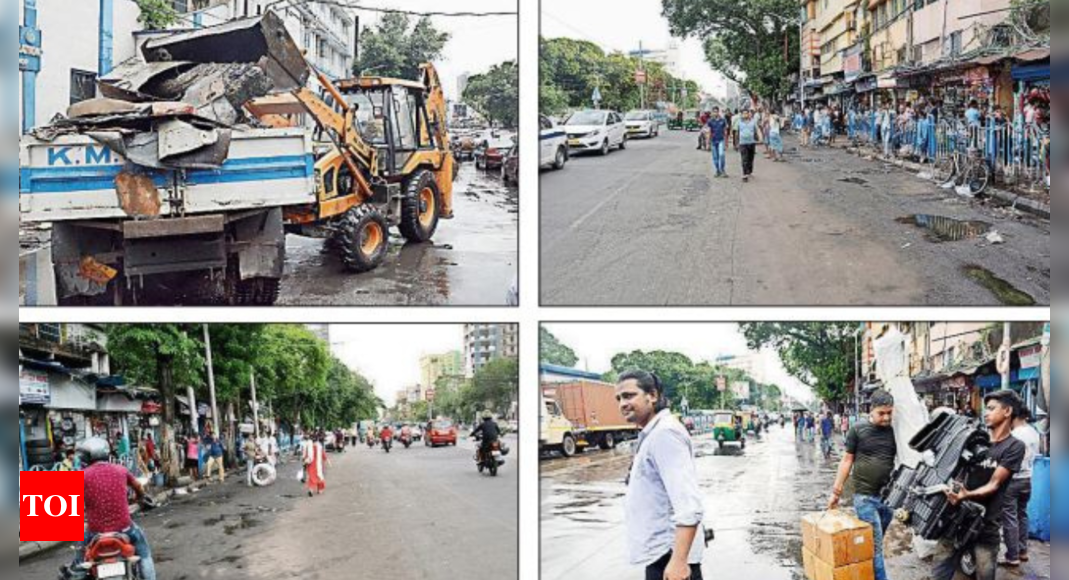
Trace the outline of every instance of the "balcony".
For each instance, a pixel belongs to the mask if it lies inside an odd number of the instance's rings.
[[[29,357],[60,362],[71,368],[86,368],[92,366],[95,355],[106,354],[106,339],[102,333],[94,327],[83,325],[39,324],[19,324],[19,349]]]

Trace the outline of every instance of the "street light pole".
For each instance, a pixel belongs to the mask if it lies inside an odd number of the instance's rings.
[[[203,331],[205,343],[207,368],[209,384],[210,400],[212,412],[212,423],[214,430],[213,432],[216,437],[220,436],[218,405],[217,406],[216,390],[210,334],[208,324],[203,324]]]
[[[251,371],[250,376],[250,382],[252,402],[252,407],[254,422],[254,437],[259,440],[260,432],[259,417],[255,373]]]

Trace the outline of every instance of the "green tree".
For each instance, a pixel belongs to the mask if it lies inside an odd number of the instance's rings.
[[[256,370],[258,397],[261,402],[272,402],[277,416],[293,424],[308,427],[325,427],[317,424],[315,420],[327,418],[318,416],[324,409],[319,403],[325,399],[329,390],[327,381],[331,358],[328,345],[304,327],[293,325],[269,325],[265,330],[260,348],[262,356]]]
[[[134,0],[140,10],[138,21],[148,30],[162,30],[170,27],[177,22],[179,17],[170,0]]]
[[[388,13],[375,28],[366,27],[361,34],[359,57],[354,64],[354,73],[358,76],[362,75],[392,77],[404,79],[418,79],[420,74],[420,65],[433,62],[440,58],[450,38],[449,34],[437,30],[429,17],[421,17],[412,28],[410,19],[406,14]]]
[[[155,325],[115,325],[107,328],[109,350],[116,371],[132,383],[155,386],[160,392],[163,413],[159,446],[163,473],[169,484],[175,484],[180,474],[180,453],[176,446],[174,427],[176,423],[176,396],[179,388],[202,384],[205,368],[200,341],[190,337],[196,335],[199,327],[176,324],[159,324]]]
[[[517,127],[519,119],[519,68],[513,60],[491,68],[486,74],[476,75],[470,78],[462,98],[484,116],[493,125],[498,124],[504,127]]]
[[[797,72],[800,58],[799,7],[797,0],[749,0],[742,2],[735,0],[663,0],[663,13],[670,25],[673,36],[704,39],[707,60],[714,69],[756,96],[776,102],[785,98],[791,87],[791,75]]]
[[[734,408],[737,403],[731,389],[721,394],[717,387],[717,378],[722,376],[727,378],[729,387],[734,382],[750,379],[740,370],[720,368],[707,362],[696,363],[683,354],[670,352],[658,351],[648,352],[637,351],[618,355],[612,359],[613,371],[612,375],[613,383],[620,375],[633,370],[642,370],[655,373],[665,389],[665,395],[676,409],[686,397],[692,409]]]
[[[562,343],[548,330],[544,327],[540,327],[540,353],[541,363],[566,367],[575,367],[579,360],[574,350]]]
[[[849,395],[850,387],[856,379],[856,356],[854,339],[861,323],[747,323],[740,326],[752,350],[772,348],[777,351],[788,373],[811,388],[821,399],[829,403],[843,402]]]
[[[504,357],[493,360],[481,368],[475,375],[470,384],[469,388],[462,391],[464,410],[471,414],[460,416],[465,419],[483,410],[489,410],[499,415],[503,415],[509,412],[518,395],[519,381],[519,364],[517,359]]]

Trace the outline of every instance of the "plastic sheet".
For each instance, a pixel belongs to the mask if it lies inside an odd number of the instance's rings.
[[[1034,467],[1033,476],[1033,491],[1031,503],[1028,508],[1029,530],[1031,537],[1046,542],[1051,542],[1051,467],[1050,458],[1038,458]],[[1060,522],[1064,531],[1065,523],[1063,515]],[[1062,510],[1062,514],[1067,510]]]
[[[909,443],[930,421],[929,412],[917,393],[909,375],[909,368],[904,335],[896,329],[893,329],[875,343],[878,376],[885,386],[884,388],[895,398],[894,428],[898,447],[898,463],[915,469],[922,461],[922,455],[910,449]]]

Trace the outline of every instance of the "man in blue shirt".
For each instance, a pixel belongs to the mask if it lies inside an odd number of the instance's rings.
[[[823,455],[826,459],[831,457],[833,450],[833,438],[835,430],[835,425],[832,412],[828,412],[821,420],[821,447]]]
[[[717,178],[726,178],[726,145],[730,132],[730,126],[725,118],[721,114],[720,107],[715,107],[711,117],[707,124],[710,134],[710,142],[712,153],[714,170]]]

